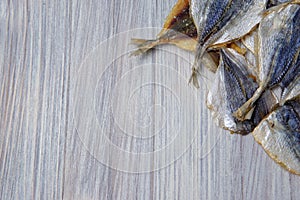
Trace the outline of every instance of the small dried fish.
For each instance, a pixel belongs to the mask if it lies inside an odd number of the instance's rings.
[[[218,0],[203,1],[195,0],[191,0],[191,14],[197,28],[198,33],[199,37],[198,41],[199,45],[198,49],[198,53],[202,52],[206,47],[223,44],[240,38],[250,32],[253,28],[256,25],[260,22],[263,16],[262,13],[265,9],[266,1],[258,0],[228,0],[224,1]]]
[[[199,64],[200,64],[215,72],[217,65],[215,54],[209,54],[206,48],[218,48],[224,46],[233,41],[239,39],[251,31],[261,20],[263,16],[262,14],[266,6],[267,0],[226,0],[228,1],[218,0],[203,1],[195,0],[178,0],[168,17],[164,25],[164,29],[158,35],[157,39],[153,40],[149,40],[133,39],[132,42],[138,45],[138,49],[132,55],[137,55],[145,52],[157,45],[169,43],[174,44],[186,50],[196,51],[195,64],[192,71],[191,79],[196,87],[198,87],[197,75]]]
[[[288,87],[288,85],[292,83],[295,78],[300,75],[300,55],[299,57],[300,49],[300,6],[295,4],[291,4],[276,12],[274,12],[265,17],[262,21],[259,27],[259,87],[252,97],[241,107],[235,112],[235,116],[240,120],[245,120],[245,117],[250,110],[255,106],[255,103],[260,97],[266,88],[273,88],[277,86],[284,88]]]
[[[154,47],[161,44],[174,44],[181,48],[191,51],[195,51],[197,44],[197,31],[193,20],[190,15],[190,8],[188,0],[179,0],[175,5],[168,16],[161,31],[157,36],[157,39],[153,40],[135,39],[132,40],[133,43],[138,45],[139,49],[132,53],[133,55],[137,55],[145,52]]]
[[[247,134],[251,132],[256,126],[271,110],[271,109],[276,103],[275,99],[268,90],[264,93],[263,97],[257,102],[257,106],[253,110],[252,117],[242,122],[233,117],[233,112],[246,102],[253,94],[259,85],[253,80],[252,76],[247,69],[247,63],[241,59],[244,58],[232,50],[228,49],[222,49],[221,52],[220,64],[216,73],[216,77],[212,87],[207,96],[207,105],[209,109],[211,109],[213,117],[215,118],[219,126],[234,133]],[[242,57],[238,60],[237,57]]]
[[[195,63],[193,67],[192,78],[194,85],[198,85],[196,76],[199,68],[203,64],[201,63],[203,55],[207,50],[209,48],[218,48],[224,46],[228,43],[233,41],[239,39],[250,32],[262,19],[263,15],[262,14],[266,7],[267,0],[213,0],[207,1],[191,0],[191,11],[198,33],[198,46],[195,59]]]
[[[283,106],[279,107],[275,110],[255,128],[252,134],[257,142],[262,145],[262,146],[269,156],[279,164],[289,171],[296,174],[300,175],[300,103],[299,98],[297,99],[286,102]]]
[[[137,45],[138,49],[134,51],[131,55],[138,55],[144,53],[158,45],[167,44],[173,44],[181,48],[186,50],[195,52],[197,48],[198,40],[197,42],[198,35],[197,30],[192,17],[190,13],[190,5],[189,0],[178,0],[178,1],[173,8],[167,18],[161,31],[157,36],[157,38],[153,40],[137,39],[132,39],[132,43]],[[206,52],[203,56],[202,61],[204,66],[214,72],[216,71],[218,63],[218,55],[213,52],[209,52],[211,53]]]
[[[234,133],[245,134],[252,132],[255,139],[275,161],[293,173],[300,175],[300,4],[300,0],[206,0],[178,0],[166,20],[163,29],[154,40],[135,39],[131,41],[139,47],[131,54],[135,55],[142,54],[160,44],[173,44],[183,49],[195,52],[195,60],[190,81],[198,88],[197,74],[199,69],[205,67],[216,73],[214,82],[207,95],[207,104],[219,126]]]

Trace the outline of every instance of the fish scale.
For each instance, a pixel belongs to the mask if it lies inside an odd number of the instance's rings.
[[[262,120],[260,124],[256,127],[252,134],[257,142],[261,144],[264,149],[271,158],[286,169],[293,173],[300,175],[300,142],[299,123],[300,119],[299,112],[300,106],[299,99],[295,100],[292,100],[274,110],[267,118]],[[289,121],[291,119],[295,120],[293,122]]]
[[[292,77],[298,75],[294,73],[295,59],[296,63],[299,58],[300,59],[299,55],[300,45],[300,10],[299,8],[296,12],[296,13],[292,19],[291,26],[290,30],[287,35],[290,35],[290,39],[289,37],[288,40],[282,40],[282,45],[280,49],[277,57],[277,61],[275,63],[274,69],[275,69],[270,80],[269,87],[272,87],[276,85],[282,81],[282,80],[287,74],[289,71],[288,78],[289,81],[293,81],[294,77]],[[288,85],[290,83],[286,83],[282,86]],[[286,34],[285,37],[283,38],[286,38]]]
[[[299,29],[300,23],[300,6],[295,4],[289,4],[285,8],[278,11],[274,11],[261,21],[258,31],[260,41],[259,44],[259,87],[250,99],[234,113],[235,117],[242,121],[252,108],[255,107],[255,103],[260,97],[266,88],[274,87],[280,85],[285,75],[290,78],[285,80],[285,84],[289,85],[299,74],[289,70],[293,68],[299,69],[292,60],[298,60],[299,54],[295,54],[298,50],[300,33]]]
[[[198,35],[200,35],[199,44],[197,48],[193,66],[191,80],[196,87],[198,87],[198,83],[197,76],[199,68],[203,67],[202,61],[203,56],[208,48],[215,46],[223,46],[230,42],[240,38],[248,33],[259,23],[263,16],[262,13],[267,4],[267,0],[237,0],[227,1],[215,0],[207,1],[191,0],[191,14],[198,30]]]
[[[204,28],[202,32],[199,40],[201,45],[202,45],[206,42],[205,41],[210,34],[213,34],[213,30],[214,28],[216,32],[217,30],[217,28],[219,29],[220,27],[217,27],[216,29],[217,24],[219,24],[224,16],[225,13],[231,5],[232,1],[214,1],[210,8]]]

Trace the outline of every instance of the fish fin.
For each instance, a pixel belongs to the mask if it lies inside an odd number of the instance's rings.
[[[166,30],[171,29],[174,22],[175,19],[176,21],[177,16],[181,16],[180,15],[184,10],[189,8],[189,0],[178,0],[167,17],[164,23],[163,28],[159,34],[158,33],[158,37],[160,37],[167,32],[166,31]]]
[[[293,0],[283,3],[280,4],[272,7],[268,9],[263,12],[263,16],[265,17],[271,13],[276,11],[277,12],[289,5],[292,4],[300,4],[300,0]]]
[[[189,9],[189,0],[179,0],[175,5],[166,19],[163,28],[157,36],[155,40],[132,39],[132,43],[138,46],[138,49],[131,54],[136,55],[142,54],[151,49],[155,46],[162,44],[173,44],[177,46],[182,49],[190,51],[195,51],[197,46],[197,30],[192,17],[191,17]]]
[[[186,50],[191,51],[195,51],[197,44],[197,40],[194,39],[189,37],[185,36],[182,34],[178,33],[178,39],[168,39],[168,38],[152,40],[141,39],[133,38],[131,40],[131,44],[136,45],[137,47],[137,49],[131,53],[131,56],[136,56],[145,53],[149,50],[154,48],[156,46],[164,44],[171,44],[175,45],[180,48]],[[180,37],[180,35],[183,35],[183,36]]]
[[[239,46],[235,43],[234,42],[229,44],[228,43],[228,48],[234,49],[236,52],[242,55],[245,55],[247,51],[247,49]]]
[[[131,40],[131,44],[133,44],[137,45],[138,48],[129,55],[132,56],[136,56],[144,53],[153,48],[160,43],[159,42],[158,40],[152,40],[140,39],[132,38]]]
[[[195,87],[198,89],[200,87],[199,84],[197,77],[197,75],[198,73],[196,68],[194,66],[192,69],[192,73],[190,79],[189,78],[189,83],[192,83],[194,86]]]
[[[250,111],[254,108],[256,101],[260,98],[266,87],[263,85],[264,86],[260,86],[255,92],[252,97],[239,108],[238,109],[238,110],[233,113],[233,116],[240,121],[243,121],[250,117],[251,119]]]
[[[197,77],[200,67],[199,67],[203,54],[204,54],[203,50],[204,49],[200,47],[202,46],[198,46],[196,52],[194,62],[192,68],[192,72],[189,82],[192,82],[195,87],[198,88],[199,88],[199,85]]]

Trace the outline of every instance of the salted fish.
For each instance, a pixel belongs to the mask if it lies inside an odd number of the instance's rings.
[[[258,125],[252,133],[252,134],[257,142],[262,145],[267,154],[280,165],[289,171],[296,174],[300,175],[300,101],[298,97],[296,99],[288,101],[282,106],[281,106],[276,109]]]
[[[162,29],[155,39],[149,39],[151,40],[143,39],[139,39],[133,38],[131,43],[137,45],[137,50],[133,51],[131,55],[137,55],[142,54],[159,45],[166,44],[173,44],[182,49],[194,52],[196,51],[198,43],[198,33],[191,14],[190,13],[190,4],[189,0],[179,0],[174,6],[166,19]],[[203,65],[210,70],[214,72],[216,71],[218,63],[218,55],[214,52],[207,53],[206,51],[203,56]]]
[[[239,39],[250,32],[263,18],[263,12],[266,8],[267,0],[213,0],[207,1],[191,0],[191,13],[198,31],[198,46],[195,58],[195,63],[193,67],[192,78],[194,85],[197,85],[197,80],[196,76],[199,68],[203,64],[201,63],[204,53],[210,48],[217,48],[235,40]]]
[[[199,70],[198,62],[203,66],[214,72],[217,68],[218,62],[218,57],[215,53],[211,53],[207,51],[209,47],[209,50],[225,46],[232,41],[237,40],[251,31],[261,20],[263,16],[263,12],[266,7],[267,0],[228,0],[224,1],[218,0],[211,0],[207,1],[201,0],[178,0],[167,18],[164,25],[164,29],[158,34],[157,38],[153,40],[133,39],[132,42],[138,45],[138,49],[131,54],[137,55],[145,52],[160,44],[174,44],[181,48],[196,52],[195,63],[192,72],[191,80],[197,88],[198,87],[197,74]]]
[[[267,88],[271,89],[279,86],[284,89],[288,87],[300,74],[300,55],[299,57],[300,49],[300,6],[296,4],[290,4],[281,8],[277,11],[272,12],[264,18],[260,24],[258,32],[259,42],[259,53],[258,51],[259,58],[258,62],[259,66],[259,75],[258,77],[259,87],[251,98],[235,112],[235,116],[240,120],[245,120],[245,117],[250,110],[255,106],[255,102],[259,99],[261,95]]]
[[[160,44],[174,44],[179,47],[196,53],[195,62],[192,78],[194,85],[198,84],[196,77],[199,67],[203,66],[209,68],[216,73],[214,83],[207,96],[207,105],[212,112],[213,116],[221,127],[235,133],[245,134],[251,132],[256,140],[275,161],[291,172],[300,175],[300,116],[300,78],[299,43],[300,25],[299,8],[300,0],[270,0],[266,1],[250,0],[239,1],[235,0],[228,1],[207,0],[178,0],[166,20],[163,28],[155,40],[132,39],[139,48],[132,54],[137,55],[143,53]]]
[[[219,126],[234,133],[247,134],[251,132],[256,126],[270,111],[277,102],[271,93],[267,90],[257,104],[253,111],[251,118],[241,122],[236,119],[233,115],[234,111],[237,109],[251,97],[259,85],[254,80],[248,70],[246,61],[242,59],[243,57],[235,52],[234,50],[228,49],[222,49],[220,52],[220,63],[212,86],[207,96],[207,106],[212,112],[214,118]]]

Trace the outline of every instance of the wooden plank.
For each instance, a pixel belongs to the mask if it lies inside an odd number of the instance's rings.
[[[38,1],[0,1],[0,80],[1,84],[0,141],[0,199],[297,199],[300,193],[297,189],[300,185],[299,177],[286,172],[271,160],[251,136],[232,135],[215,126],[205,104],[206,78],[201,79],[201,89],[197,91],[187,83],[193,58],[192,54],[168,45],[144,56],[130,58],[128,55],[133,47],[127,44],[131,37],[153,37],[157,30],[148,27],[159,28],[176,0],[138,1]]]

